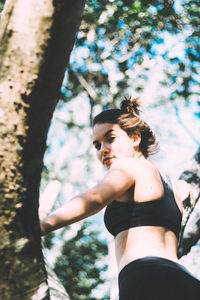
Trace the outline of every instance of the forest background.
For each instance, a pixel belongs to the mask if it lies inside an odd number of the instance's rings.
[[[155,158],[165,171],[173,177],[179,177],[182,171],[186,169],[187,165],[198,148],[200,137],[200,127],[199,123],[200,113],[199,65],[200,61],[199,26],[200,7],[197,1],[91,1],[86,3],[81,24],[60,93],[60,99],[53,117],[48,137],[48,145],[45,156],[41,187],[41,203],[40,214],[44,215],[52,209],[58,207],[77,193],[90,187],[101,178],[104,171],[95,159],[95,152],[91,145],[91,121],[94,116],[103,109],[117,107],[124,96],[140,97],[145,111],[144,115],[156,133],[160,141],[160,152]],[[101,299],[114,299],[117,293],[114,282],[112,292],[108,289],[113,277],[113,265],[110,258],[112,244],[102,224],[102,214],[98,214],[87,221],[81,222],[70,227],[47,236],[44,241],[45,255],[73,300],[86,299],[90,300]],[[200,276],[196,253],[199,247],[198,243],[191,249],[189,257],[182,259],[198,277]],[[3,7],[4,1],[0,1]]]

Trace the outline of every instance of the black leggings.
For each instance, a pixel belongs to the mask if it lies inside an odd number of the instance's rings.
[[[187,269],[181,265],[170,260],[157,257],[147,257],[135,260],[124,267],[119,274],[119,300],[200,300],[200,281],[187,271]]]

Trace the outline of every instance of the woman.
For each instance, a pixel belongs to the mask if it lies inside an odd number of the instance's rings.
[[[115,238],[116,257],[119,270],[119,300],[200,300],[200,281],[194,277],[178,262],[177,253],[178,239],[181,226],[182,210],[182,201],[179,191],[180,183],[171,183],[168,177],[160,173],[156,165],[148,156],[154,154],[159,148],[154,134],[147,123],[142,120],[139,115],[139,104],[138,99],[124,99],[121,104],[121,109],[113,109],[102,112],[93,119],[93,143],[96,149],[98,159],[109,170],[104,178],[95,186],[89,190],[76,196],[41,222],[41,231],[43,236],[51,231],[76,222],[96,213],[106,206],[104,218],[106,227]]]

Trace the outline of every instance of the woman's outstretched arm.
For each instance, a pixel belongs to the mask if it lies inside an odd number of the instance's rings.
[[[45,218],[40,222],[41,234],[44,235],[50,232],[55,230],[66,226],[86,218],[98,212],[109,203],[116,199],[120,196],[134,184],[133,168],[130,167],[130,163],[129,159],[121,160],[123,161],[119,161],[113,165],[103,179],[95,186],[87,191],[80,194],[70,200],[65,204],[61,207],[56,210],[51,214]]]

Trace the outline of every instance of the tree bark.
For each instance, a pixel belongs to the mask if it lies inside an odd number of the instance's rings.
[[[199,202],[200,194],[200,146],[190,164],[186,170],[181,174],[180,179],[184,180],[189,184],[190,188],[190,192],[188,197],[183,202],[183,218],[178,253],[179,257],[185,255],[189,252],[191,248],[200,238],[200,219],[199,212],[200,200]]]
[[[38,211],[39,186],[44,152],[46,147],[46,138],[51,118],[59,97],[59,93],[65,71],[74,42],[76,32],[80,23],[81,16],[85,0],[8,0],[5,5],[1,18],[0,41],[0,161],[1,170],[0,177],[0,259],[1,263],[0,274],[0,299],[24,299],[50,299],[46,273],[42,256],[40,234],[37,209]]]

